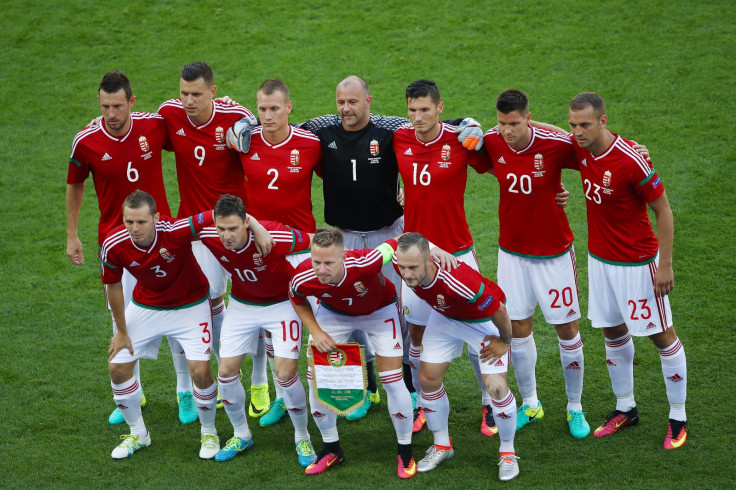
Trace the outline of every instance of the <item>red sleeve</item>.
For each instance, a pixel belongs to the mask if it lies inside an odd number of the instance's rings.
[[[477,151],[473,150],[466,150],[474,154],[469,160],[469,164],[477,173],[481,174],[489,172],[492,170],[493,166],[492,162],[486,150]]]

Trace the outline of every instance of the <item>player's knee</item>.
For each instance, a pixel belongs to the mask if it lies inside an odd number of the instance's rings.
[[[503,399],[507,394],[509,390],[505,377],[501,375],[487,375],[485,382],[486,388],[488,392],[492,399],[499,400]]]
[[[557,333],[558,337],[563,340],[572,340],[577,335],[579,331],[577,319],[575,321],[562,324],[555,326]]]
[[[121,384],[127,381],[133,377],[133,368],[127,364],[113,363],[108,363],[111,381],[115,384]]]
[[[282,381],[286,381],[292,379],[297,372],[298,365],[296,362],[292,363],[288,362],[282,362],[274,366],[275,371],[277,379]]]
[[[209,388],[214,380],[211,374],[209,363],[205,361],[197,362],[190,363],[190,375],[194,384],[201,389]]]

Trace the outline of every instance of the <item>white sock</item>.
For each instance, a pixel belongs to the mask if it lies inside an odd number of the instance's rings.
[[[578,332],[572,340],[563,340],[558,338],[559,344],[561,365],[562,365],[568,403],[567,408],[568,411],[573,410],[582,411],[581,399],[582,393],[584,373],[584,364],[583,345]]]
[[[246,397],[244,388],[240,380],[240,372],[237,375],[229,378],[218,377],[218,382],[221,396],[225,411],[229,418],[234,430],[234,436],[242,438],[246,440],[250,439],[251,433],[249,429],[245,412],[245,407]]]
[[[271,373],[272,379],[277,380],[275,365],[274,350],[272,340],[271,338],[265,337],[264,349],[265,353],[265,358],[267,362],[267,365]],[[282,388],[276,381],[274,384],[276,399],[284,399]],[[266,379],[267,384],[267,378],[264,372],[264,379]]]
[[[309,388],[309,394],[311,413],[325,443],[334,442],[339,440],[336,424],[337,416],[326,408],[320,404],[319,400],[314,395],[312,386],[311,368],[307,373]]]
[[[193,392],[193,387],[190,375],[188,364],[184,350],[178,341],[171,337],[167,337],[171,352],[172,358],[177,380],[177,393],[182,392]]]
[[[538,408],[538,400],[536,386],[535,369],[537,361],[537,351],[533,333],[527,337],[521,338],[512,338],[511,349],[511,360],[518,386],[519,391],[522,397],[522,405],[527,405],[531,408]]]
[[[198,410],[201,427],[201,431],[202,435],[209,434],[217,434],[215,426],[215,422],[217,399],[217,384],[213,380],[212,384],[207,388],[201,389],[195,386],[193,388],[193,398]]]
[[[211,345],[212,351],[214,353],[218,366],[220,361],[220,347],[221,329],[224,318],[225,318],[226,310],[225,302],[224,301],[219,304],[212,307],[212,332],[213,332]]]
[[[390,416],[397,435],[398,444],[411,444],[413,423],[412,412],[412,400],[408,390],[403,380],[402,369],[397,369],[389,371],[379,372],[380,380],[387,394],[387,403]]]
[[[306,404],[306,396],[303,384],[301,382],[297,371],[292,378],[284,381],[277,379],[277,383],[281,388],[285,405],[295,430],[295,442],[311,439],[307,429],[308,419],[308,414]]]
[[[685,408],[687,385],[687,370],[685,350],[678,337],[673,344],[664,349],[659,349],[661,363],[670,409],[669,418],[674,420],[685,421],[687,420]]]
[[[131,427],[131,433],[140,436],[144,436],[148,433],[142,418],[141,405],[142,392],[138,381],[134,375],[131,379],[119,384],[111,383],[113,394],[113,399],[120,410],[126,422]]]
[[[628,332],[626,335],[613,340],[605,339],[606,362],[608,369],[613,392],[617,399],[616,410],[626,412],[635,407],[634,393],[633,362],[635,350],[631,336]]]
[[[509,390],[507,395],[501,400],[492,400],[492,405],[493,415],[498,429],[498,433],[500,441],[499,452],[508,452],[515,453],[514,444],[514,440],[516,429],[516,400],[512,392]]]
[[[451,446],[448,423],[450,408],[449,399],[447,395],[443,384],[438,391],[428,393],[422,392],[421,397],[421,406],[423,407],[427,423],[427,427],[432,431],[434,438],[434,444],[441,446]]]
[[[412,377],[412,383],[414,387],[418,397],[421,393],[421,387],[418,380],[418,374],[420,366],[421,346],[416,346],[411,343],[409,351],[409,359]]]
[[[268,347],[270,344],[270,359],[273,359],[273,345],[270,338],[267,338],[263,329],[261,329],[259,333],[257,352],[252,356],[253,368],[251,375],[251,386],[262,385],[268,385],[268,381],[266,368],[267,362],[267,356],[269,353]],[[273,379],[276,380],[276,377],[272,369]],[[273,384],[277,386],[277,382]]]

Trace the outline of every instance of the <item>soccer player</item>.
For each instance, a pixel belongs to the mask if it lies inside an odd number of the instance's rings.
[[[181,97],[164,102],[157,111],[164,118],[176,160],[177,177],[181,200],[177,217],[189,216],[204,209],[211,209],[222,194],[232,194],[247,202],[243,170],[237,153],[227,148],[225,136],[227,131],[238,119],[247,118],[254,123],[256,118],[247,108],[214,99],[217,89],[214,83],[214,75],[210,65],[198,60],[182,67],[179,83]],[[219,361],[219,343],[220,327],[225,315],[224,296],[227,284],[227,274],[212,254],[198,240],[192,244],[196,257],[210,284],[213,312],[214,354]],[[269,404],[268,383],[265,366],[265,351],[261,348],[259,354],[254,355],[254,367],[251,379],[251,400],[249,411],[251,416],[262,416]],[[178,392],[186,388],[187,378],[186,369],[178,370]]]
[[[632,336],[648,336],[658,349],[667,395],[670,405],[668,430],[663,445],[665,449],[679,448],[687,442],[688,428],[685,408],[687,371],[685,351],[672,325],[671,310],[668,295],[674,287],[672,260],[673,234],[673,217],[662,182],[648,161],[633,149],[633,142],[609,131],[603,100],[597,93],[585,92],[577,95],[570,104],[569,122],[578,159],[586,200],[588,227],[589,318],[593,327],[602,329],[605,338],[606,360],[613,391],[616,397],[616,407],[605,423],[594,431],[595,437],[606,437],[624,427],[638,423],[639,417],[633,393],[633,370],[634,348]],[[657,236],[653,232],[646,207],[653,209],[656,218]]]
[[[561,169],[578,167],[570,137],[530,125],[529,101],[525,93],[516,89],[502,91],[496,102],[498,125],[487,132],[484,138],[484,146],[493,163],[493,171],[500,185],[499,222],[498,283],[507,296],[506,306],[512,325],[513,333],[511,359],[523,401],[517,412],[517,430],[545,415],[537,396],[535,373],[537,352],[533,334],[533,313],[538,302],[547,323],[554,325],[558,336],[559,349],[567,396],[567,419],[570,431],[574,437],[583,438],[591,432],[581,406],[584,366],[584,359],[578,324],[580,313],[573,235],[563,208],[557,205],[556,195],[561,190]]]
[[[130,428],[130,434],[122,437],[123,441],[111,454],[114,459],[122,459],[151,444],[151,438],[143,420],[140,407],[142,392],[132,369],[139,358],[156,359],[161,339],[165,335],[176,339],[185,351],[194,386],[193,393],[201,425],[201,440],[200,459],[212,459],[219,450],[219,441],[215,425],[217,386],[210,372],[212,333],[209,286],[192,253],[191,242],[205,226],[212,224],[211,211],[181,220],[160,217],[154,198],[144,191],[136,190],[126,198],[122,208],[124,225],[112,229],[104,241],[101,256],[103,267],[103,281],[108,287],[108,299],[117,328],[109,347],[109,368],[114,399]],[[124,269],[137,279],[131,302],[125,307],[121,283]]]
[[[456,127],[442,122],[439,118],[444,108],[438,88],[433,81],[422,79],[411,83],[405,92],[410,122],[394,133],[393,146],[405,190],[405,231],[423,233],[432,243],[451,253],[474,269],[480,270],[472,238],[465,216],[464,203],[468,166],[481,174],[493,168],[487,154],[465,148],[455,137]],[[411,337],[410,355],[415,388],[418,384],[418,373],[423,331],[428,321],[431,308],[418,298],[410,288],[402,286],[402,301]],[[485,391],[477,355],[472,351],[469,356],[483,395],[483,407],[491,405],[490,395]],[[494,435],[493,422],[484,410],[480,431],[487,435]],[[420,422],[424,417],[420,410],[419,417]]]
[[[121,206],[127,196],[138,188],[148,191],[157,200],[160,211],[166,215],[170,215],[162,174],[161,153],[169,144],[164,121],[159,115],[132,111],[136,98],[132,93],[130,81],[123,72],[115,70],[104,74],[98,88],[98,98],[102,113],[101,121],[97,124],[91,124],[75,136],[69,161],[66,194],[67,228],[67,254],[72,264],[81,266],[84,262],[83,246],[78,236],[78,222],[87,178],[91,173],[98,200],[100,215],[98,230],[98,245],[101,250],[103,240],[112,229],[119,225]],[[136,279],[125,271],[122,277],[123,290],[126,306],[129,302]],[[180,416],[197,416],[192,400],[188,398],[179,406]],[[111,425],[125,422],[119,408],[115,408],[108,420]],[[140,379],[138,362],[134,370],[139,383]],[[113,331],[117,328],[113,317]],[[181,350],[172,346],[172,352]],[[145,395],[140,401],[145,405]]]
[[[308,416],[305,391],[298,374],[298,360],[301,351],[302,326],[288,299],[289,284],[294,268],[285,258],[288,254],[308,249],[310,238],[303,232],[272,221],[262,221],[276,243],[265,258],[258,250],[253,235],[248,229],[250,223],[243,200],[231,195],[222,195],[214,207],[215,226],[205,228],[201,234],[202,243],[212,252],[231,275],[233,283],[228,311],[222,326],[218,382],[226,412],[234,428],[234,435],[215,456],[215,461],[228,461],[254,444],[245,413],[245,392],[240,381],[240,369],[245,356],[257,352],[259,336],[262,329],[267,329],[272,333],[276,380],[295,429],[295,440],[299,464],[305,468],[316,459],[307,428]]]
[[[380,379],[387,393],[389,413],[397,435],[398,477],[404,479],[412,477],[416,472],[411,443],[412,431],[412,399],[402,377],[403,346],[397,304],[398,299],[395,286],[381,274],[381,268],[393,255],[393,248],[385,243],[374,249],[345,250],[341,232],[335,228],[319,228],[312,241],[311,260],[306,260],[299,265],[291,283],[290,297],[295,310],[310,333],[310,340],[320,352],[329,352],[337,344],[346,342],[354,330],[363,330],[375,350]],[[337,417],[319,402],[312,387],[314,373],[310,370],[307,375],[310,386],[310,406],[314,420],[320,430],[324,444],[315,462],[306,468],[305,473],[309,475],[322,473],[345,460],[339,440],[336,423]],[[320,299],[320,305],[315,315],[307,299],[308,295]]]
[[[452,360],[461,356],[464,342],[468,344],[468,350],[481,357],[480,369],[485,388],[491,396],[494,417],[496,421],[500,440],[499,479],[504,482],[518,476],[519,469],[514,447],[514,439],[516,428],[516,401],[507,384],[506,375],[508,367],[512,330],[511,323],[503,303],[505,299],[503,291],[494,283],[465,263],[459,263],[456,269],[444,270],[431,258],[427,239],[418,233],[406,233],[399,238],[393,262],[408,287],[432,309],[424,332],[419,375],[421,390],[421,404],[424,409],[428,427],[433,432],[434,444],[427,450],[426,455],[417,465],[417,472],[433,471],[440,463],[453,457],[454,453],[448,427],[450,405],[443,383],[445,374]]]

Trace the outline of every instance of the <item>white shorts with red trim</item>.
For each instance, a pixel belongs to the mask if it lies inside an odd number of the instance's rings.
[[[422,342],[421,363],[440,363],[449,362],[462,355],[463,344],[467,344],[469,353],[478,355],[480,350],[484,345],[484,338],[488,335],[500,336],[498,330],[493,321],[479,322],[466,322],[446,317],[432,309],[424,334]],[[498,374],[507,372],[510,361],[510,351],[492,364],[486,362],[480,362],[480,370],[482,374]]]
[[[126,307],[125,314],[127,330],[134,352],[132,356],[127,348],[117,353],[111,363],[127,363],[142,358],[156,360],[163,335],[177,340],[184,350],[187,360],[198,361],[209,361],[211,353],[212,329],[212,319],[210,301],[206,300],[188,308],[165,310],[144,308],[132,302]]]
[[[274,351],[274,356],[291,359],[299,359],[302,343],[302,324],[289,301],[285,301],[265,306],[244,304],[231,296],[221,331],[220,344],[220,358],[234,357],[242,355],[253,355],[257,352],[259,335],[262,328],[271,332]]]
[[[575,254],[573,247],[566,253],[555,258],[535,259],[511,254],[499,249],[498,254],[498,284],[506,295],[506,308],[511,320],[522,320],[532,316],[538,303],[545,319],[549,324],[556,325],[564,324],[579,319],[581,315],[580,311]]]
[[[412,289],[408,287],[402,279],[401,284],[401,299],[403,307],[403,313],[406,317],[406,321],[415,325],[426,326],[432,311],[434,311],[428,304],[417,296]],[[475,270],[480,271],[479,263],[475,251],[474,247],[463,254],[456,257],[458,261],[467,264]]]
[[[603,262],[589,255],[588,260],[589,290],[589,299],[588,316],[594,328],[604,328],[626,324],[631,334],[635,336],[650,336],[664,331],[672,325],[671,310],[668,296],[661,298],[654,295],[654,276],[657,270],[659,255],[652,261],[644,265],[628,266],[616,265]]]

